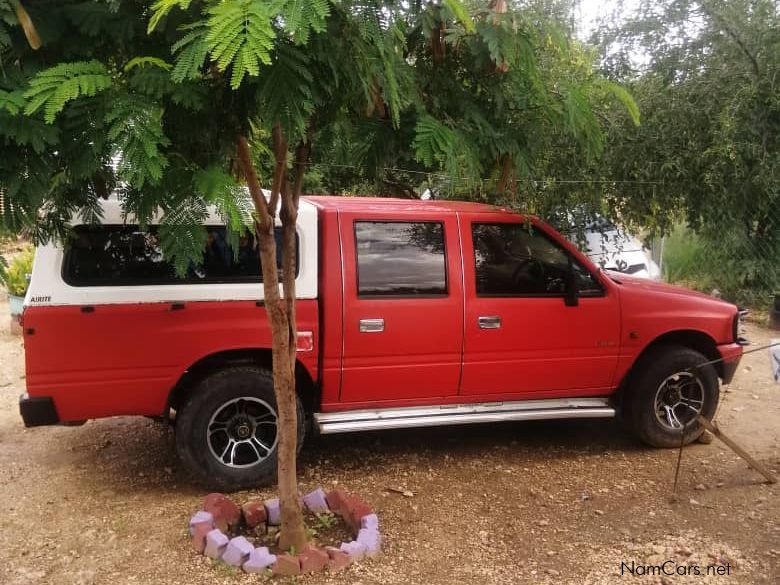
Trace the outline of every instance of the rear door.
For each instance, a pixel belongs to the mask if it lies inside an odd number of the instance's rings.
[[[540,225],[527,225],[520,216],[499,213],[476,216],[462,220],[465,280],[467,296],[462,394],[501,397],[514,394],[517,398],[538,398],[597,395],[607,393],[611,387],[617,362],[620,334],[619,300],[616,291],[609,291],[598,277]],[[566,306],[564,299],[570,270],[575,271],[580,292],[577,306]]]
[[[340,400],[349,403],[413,404],[415,400],[445,397],[457,394],[461,367],[463,335],[463,295],[457,217],[417,213],[390,217],[379,212],[341,212],[339,216],[344,268],[344,324],[343,373]]]

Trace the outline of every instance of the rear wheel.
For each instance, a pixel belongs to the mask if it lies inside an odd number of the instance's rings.
[[[275,481],[277,469],[278,419],[271,371],[255,366],[236,366],[215,372],[199,383],[176,414],[176,443],[179,456],[200,478],[205,484],[218,489],[229,491],[267,485]],[[302,406],[298,399],[298,447],[302,444],[304,427]]]
[[[682,435],[684,431],[683,444],[691,443],[701,435],[704,429],[695,419],[700,414],[709,420],[715,414],[719,397],[719,384],[717,374],[712,364],[707,364],[707,357],[696,351],[682,346],[665,346],[653,350],[639,360],[623,401],[622,424],[647,444],[658,447],[675,447],[680,445]]]

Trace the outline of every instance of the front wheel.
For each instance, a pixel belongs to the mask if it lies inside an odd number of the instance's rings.
[[[176,416],[176,445],[180,458],[206,484],[219,490],[232,491],[271,484],[277,477],[278,416],[271,371],[255,366],[236,366],[217,371],[204,379],[191,393]],[[302,443],[304,426],[302,406],[298,399],[297,425],[298,445]]]
[[[705,429],[695,420],[699,414],[710,420],[714,416],[719,398],[719,383],[716,371],[703,354],[685,347],[667,346],[655,349],[640,359],[626,392],[621,415],[625,426],[644,442],[655,447],[679,447],[681,443],[689,444],[698,438]]]

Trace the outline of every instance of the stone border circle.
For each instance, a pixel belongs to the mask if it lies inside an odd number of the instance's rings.
[[[374,558],[381,552],[381,540],[378,518],[369,505],[357,496],[348,494],[339,488],[326,493],[321,487],[301,497],[301,506],[313,513],[332,513],[341,517],[353,533],[353,540],[341,543],[339,547],[308,545],[301,551],[295,554],[272,554],[267,547],[256,547],[244,536],[230,536],[241,524],[252,530],[260,526],[278,526],[280,522],[279,498],[250,501],[240,507],[222,493],[212,493],[205,498],[202,508],[191,517],[189,524],[189,532],[193,548],[197,552],[213,559],[219,559],[231,566],[242,568],[247,573],[271,572],[275,575],[295,575],[325,570],[336,572],[365,557]]]

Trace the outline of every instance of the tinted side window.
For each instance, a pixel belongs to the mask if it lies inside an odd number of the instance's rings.
[[[556,243],[539,230],[525,224],[475,224],[471,225],[474,244],[477,294],[488,296],[559,296],[566,293],[569,280],[570,262],[578,284],[580,295],[601,294],[602,290],[591,274]]]
[[[447,295],[445,247],[443,224],[435,222],[391,222],[357,221],[355,227],[358,273],[358,295],[366,296]]]
[[[253,235],[248,232],[239,238],[237,255],[227,240],[225,227],[203,226],[207,233],[207,241],[201,262],[191,264],[184,278],[177,278],[173,266],[164,259],[161,251],[156,226],[152,226],[146,231],[139,230],[137,226],[79,226],[75,228],[75,236],[67,248],[63,268],[64,281],[73,286],[112,286],[209,283],[232,282],[262,282],[259,260],[259,251]],[[280,246],[281,232],[277,228],[277,267],[281,266]]]

